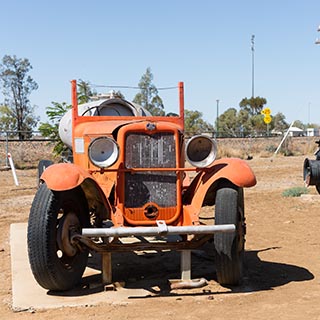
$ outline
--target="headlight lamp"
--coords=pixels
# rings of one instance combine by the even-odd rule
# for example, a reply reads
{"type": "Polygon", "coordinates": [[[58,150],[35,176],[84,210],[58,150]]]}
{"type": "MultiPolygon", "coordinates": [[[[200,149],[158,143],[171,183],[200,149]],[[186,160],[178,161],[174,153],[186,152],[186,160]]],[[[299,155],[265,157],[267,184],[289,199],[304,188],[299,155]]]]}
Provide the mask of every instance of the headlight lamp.
{"type": "Polygon", "coordinates": [[[112,166],[117,160],[119,156],[119,149],[118,145],[112,138],[106,137],[101,137],[94,139],[90,144],[88,149],[88,153],[90,161],[96,166],[102,168],[106,168],[112,166]]]}
{"type": "Polygon", "coordinates": [[[198,135],[193,137],[187,142],[186,147],[186,158],[188,162],[192,165],[196,167],[203,168],[208,166],[213,163],[216,158],[217,153],[217,149],[216,142],[209,137],[202,135],[198,135]]]}

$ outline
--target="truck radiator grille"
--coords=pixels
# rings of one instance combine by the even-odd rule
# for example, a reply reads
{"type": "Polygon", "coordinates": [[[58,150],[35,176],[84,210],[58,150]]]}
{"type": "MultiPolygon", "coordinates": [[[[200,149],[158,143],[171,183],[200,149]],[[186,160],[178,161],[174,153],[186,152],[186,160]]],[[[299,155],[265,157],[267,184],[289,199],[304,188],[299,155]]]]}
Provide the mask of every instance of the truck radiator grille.
{"type": "Polygon", "coordinates": [[[125,168],[150,168],[150,171],[135,173],[136,174],[125,173],[125,206],[132,208],[139,208],[150,202],[154,203],[161,207],[172,207],[176,205],[176,190],[177,177],[176,172],[172,171],[154,172],[152,168],[176,168],[176,155],[175,140],[173,134],[169,133],[158,133],[151,135],[147,135],[143,133],[129,133],[126,138],[125,168]]]}

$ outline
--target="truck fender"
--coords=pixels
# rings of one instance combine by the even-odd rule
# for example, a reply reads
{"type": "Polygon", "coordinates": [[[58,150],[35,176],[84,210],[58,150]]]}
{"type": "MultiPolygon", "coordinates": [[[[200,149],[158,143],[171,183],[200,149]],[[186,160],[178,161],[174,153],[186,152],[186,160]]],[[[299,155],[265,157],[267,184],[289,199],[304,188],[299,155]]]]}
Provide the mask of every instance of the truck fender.
{"type": "Polygon", "coordinates": [[[86,178],[93,178],[90,174],[80,167],[74,164],[70,163],[57,163],[59,164],[54,164],[46,168],[40,177],[40,180],[45,182],[48,188],[55,191],[63,191],[72,189],[82,184],[86,178]]]}
{"type": "Polygon", "coordinates": [[[97,214],[104,219],[109,218],[112,212],[112,208],[107,198],[102,190],[98,184],[92,176],[86,171],[79,166],[71,163],[58,163],[50,166],[44,171],[40,177],[40,182],[45,182],[48,188],[54,191],[64,191],[73,189],[79,186],[83,189],[88,202],[89,207],[96,208],[97,214]]]}
{"type": "Polygon", "coordinates": [[[235,185],[239,187],[253,187],[256,183],[256,179],[254,174],[252,170],[246,162],[240,159],[236,158],[223,158],[216,161],[208,168],[198,173],[190,185],[187,189],[184,195],[185,204],[190,204],[193,208],[200,209],[203,203],[208,190],[216,182],[221,179],[225,179],[231,181],[235,185]]]}

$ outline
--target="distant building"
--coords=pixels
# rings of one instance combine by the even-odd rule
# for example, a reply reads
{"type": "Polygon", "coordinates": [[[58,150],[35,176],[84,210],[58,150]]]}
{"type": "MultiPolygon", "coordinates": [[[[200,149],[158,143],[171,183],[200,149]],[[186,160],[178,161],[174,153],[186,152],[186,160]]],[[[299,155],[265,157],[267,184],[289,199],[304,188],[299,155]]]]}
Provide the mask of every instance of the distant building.
{"type": "Polygon", "coordinates": [[[319,128],[307,128],[307,136],[311,137],[314,136],[319,136],[319,128]]]}
{"type": "Polygon", "coordinates": [[[272,130],[271,131],[271,135],[275,136],[279,136],[283,135],[283,132],[282,131],[278,131],[274,129],[272,130]]]}
{"type": "Polygon", "coordinates": [[[305,134],[304,130],[301,129],[297,127],[291,127],[289,130],[289,136],[295,137],[304,136],[305,134]]]}

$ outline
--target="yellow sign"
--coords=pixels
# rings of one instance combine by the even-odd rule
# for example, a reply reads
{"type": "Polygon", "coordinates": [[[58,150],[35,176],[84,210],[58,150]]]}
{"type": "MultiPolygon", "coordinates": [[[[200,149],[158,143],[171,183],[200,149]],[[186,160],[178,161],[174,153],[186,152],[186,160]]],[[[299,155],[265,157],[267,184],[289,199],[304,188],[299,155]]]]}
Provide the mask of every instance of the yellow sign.
{"type": "Polygon", "coordinates": [[[265,115],[270,115],[271,113],[271,109],[270,108],[266,108],[262,110],[261,113],[265,115]]]}
{"type": "Polygon", "coordinates": [[[271,122],[272,118],[270,115],[265,115],[264,117],[264,121],[267,125],[268,124],[271,122]]]}

